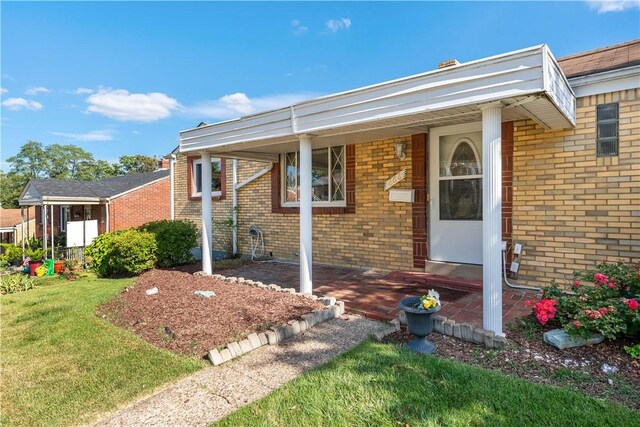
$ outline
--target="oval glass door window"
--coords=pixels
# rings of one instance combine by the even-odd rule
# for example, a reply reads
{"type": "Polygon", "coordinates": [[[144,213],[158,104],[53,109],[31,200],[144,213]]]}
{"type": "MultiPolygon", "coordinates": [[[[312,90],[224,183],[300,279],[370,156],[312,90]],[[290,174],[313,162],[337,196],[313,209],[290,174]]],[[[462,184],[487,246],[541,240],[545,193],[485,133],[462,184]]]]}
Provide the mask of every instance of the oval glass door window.
{"type": "Polygon", "coordinates": [[[481,159],[473,141],[466,138],[453,139],[444,137],[440,148],[439,207],[440,215],[440,220],[477,221],[482,220],[482,166],[481,159]]]}

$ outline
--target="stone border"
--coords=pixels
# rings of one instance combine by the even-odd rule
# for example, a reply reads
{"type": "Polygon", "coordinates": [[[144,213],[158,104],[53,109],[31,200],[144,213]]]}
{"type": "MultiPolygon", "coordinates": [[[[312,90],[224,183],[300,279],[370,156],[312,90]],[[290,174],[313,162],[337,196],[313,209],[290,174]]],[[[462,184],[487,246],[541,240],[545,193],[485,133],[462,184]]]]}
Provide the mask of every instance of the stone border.
{"type": "MultiPolygon", "coordinates": [[[[460,339],[478,344],[482,344],[489,349],[503,349],[506,344],[506,337],[502,336],[496,336],[494,331],[487,331],[471,323],[457,323],[452,319],[448,319],[444,316],[434,315],[434,332],[460,339]]],[[[399,320],[402,324],[406,324],[406,319],[402,310],[399,316],[399,320]]]]}
{"type": "MultiPolygon", "coordinates": [[[[274,326],[262,333],[252,333],[244,340],[229,343],[221,350],[213,349],[208,352],[207,356],[213,365],[217,366],[256,349],[264,345],[275,345],[291,337],[302,333],[320,323],[342,316],[345,311],[345,305],[343,301],[338,301],[333,297],[318,297],[314,295],[298,293],[294,288],[282,288],[275,284],[267,285],[259,281],[254,281],[239,277],[229,277],[217,274],[213,274],[208,277],[227,282],[240,284],[275,292],[289,293],[320,302],[326,306],[323,310],[318,309],[301,316],[301,320],[291,320],[285,324],[274,326]]],[[[205,276],[203,272],[198,272],[193,275],[205,276]]]]}

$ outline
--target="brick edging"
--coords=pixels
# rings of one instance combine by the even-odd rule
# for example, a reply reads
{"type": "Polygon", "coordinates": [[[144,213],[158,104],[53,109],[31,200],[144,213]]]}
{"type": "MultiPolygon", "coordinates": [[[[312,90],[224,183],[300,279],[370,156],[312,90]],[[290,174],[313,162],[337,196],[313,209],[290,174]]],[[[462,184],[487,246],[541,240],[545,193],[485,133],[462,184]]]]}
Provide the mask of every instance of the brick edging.
{"type": "MultiPolygon", "coordinates": [[[[460,339],[464,341],[481,344],[490,349],[503,349],[506,343],[506,337],[502,336],[496,336],[495,332],[485,330],[472,323],[465,322],[463,323],[456,323],[455,320],[438,315],[433,315],[434,325],[434,332],[460,339]]],[[[406,325],[406,320],[401,319],[404,316],[399,316],[398,321],[406,325]]]]}
{"type": "MultiPolygon", "coordinates": [[[[317,309],[301,316],[301,320],[291,320],[284,324],[272,327],[265,332],[250,334],[242,341],[228,343],[222,350],[214,349],[210,350],[207,355],[212,364],[216,366],[248,353],[264,345],[275,345],[291,337],[302,333],[320,323],[340,317],[345,311],[345,305],[343,301],[338,301],[333,297],[318,297],[313,295],[296,292],[294,288],[282,288],[275,284],[266,285],[262,282],[245,279],[241,277],[231,277],[215,274],[208,277],[227,282],[240,284],[276,292],[288,293],[324,303],[325,309],[317,309]]],[[[199,272],[194,275],[205,275],[199,272]]]]}

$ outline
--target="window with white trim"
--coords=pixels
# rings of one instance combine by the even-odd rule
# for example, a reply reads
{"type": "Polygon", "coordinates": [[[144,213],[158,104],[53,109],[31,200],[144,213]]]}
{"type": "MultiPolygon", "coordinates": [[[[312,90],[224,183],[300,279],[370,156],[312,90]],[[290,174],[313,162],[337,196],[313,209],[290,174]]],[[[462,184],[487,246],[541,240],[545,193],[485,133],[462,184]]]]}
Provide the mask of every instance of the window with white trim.
{"type": "Polygon", "coordinates": [[[619,109],[618,103],[610,103],[597,105],[597,118],[597,136],[596,141],[597,157],[609,157],[618,155],[618,129],[619,109]]]}
{"type": "MultiPolygon", "coordinates": [[[[211,161],[212,196],[221,196],[222,188],[222,180],[221,169],[222,171],[221,159],[217,158],[212,158],[211,161]]],[[[193,160],[192,174],[193,172],[193,178],[192,197],[201,197],[202,193],[202,159],[193,160]]]]}
{"type": "MultiPolygon", "coordinates": [[[[345,188],[346,184],[345,155],[345,146],[335,146],[312,150],[312,197],[314,206],[346,206],[345,188]]],[[[300,182],[299,152],[290,152],[281,156],[282,184],[282,206],[299,206],[300,182]]]]}
{"type": "Polygon", "coordinates": [[[60,231],[62,232],[66,232],[67,221],[68,222],[70,218],[70,211],[68,206],[60,206],[60,231]]]}

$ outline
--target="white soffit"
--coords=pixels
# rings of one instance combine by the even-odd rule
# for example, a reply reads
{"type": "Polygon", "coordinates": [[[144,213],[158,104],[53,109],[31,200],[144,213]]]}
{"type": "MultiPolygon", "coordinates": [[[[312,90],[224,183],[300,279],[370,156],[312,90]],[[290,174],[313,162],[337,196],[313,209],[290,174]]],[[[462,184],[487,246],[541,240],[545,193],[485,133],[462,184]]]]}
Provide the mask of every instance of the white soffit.
{"type": "Polygon", "coordinates": [[[625,90],[640,88],[640,65],[599,73],[570,79],[569,82],[577,98],[582,97],[625,90]]]}
{"type": "Polygon", "coordinates": [[[505,117],[532,118],[546,128],[562,129],[575,126],[575,97],[570,86],[553,56],[545,44],[533,47],[396,80],[302,102],[292,106],[187,130],[180,133],[180,152],[206,150],[235,151],[297,141],[297,135],[308,133],[319,137],[361,133],[377,129],[404,128],[421,125],[439,125],[476,120],[480,115],[480,104],[501,100],[506,107],[505,117]]]}

